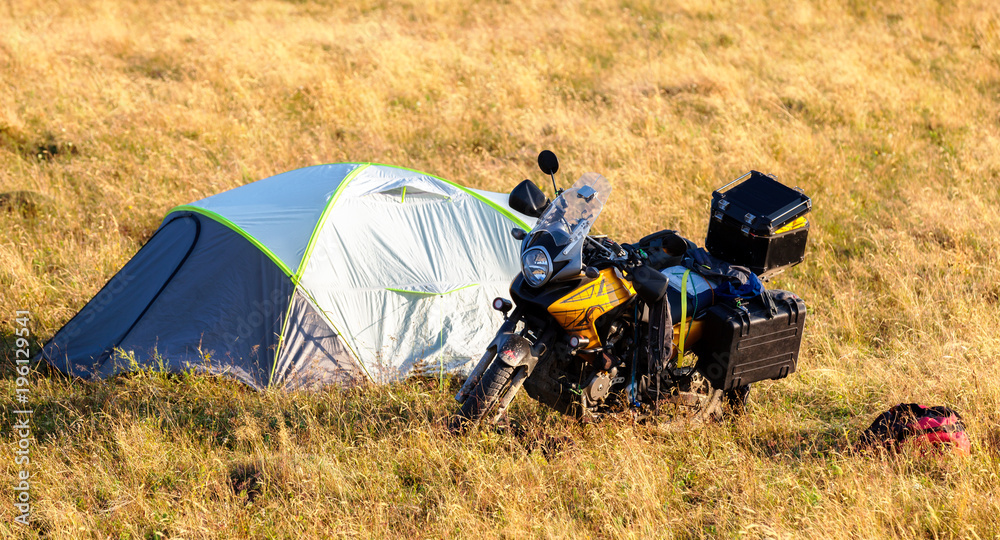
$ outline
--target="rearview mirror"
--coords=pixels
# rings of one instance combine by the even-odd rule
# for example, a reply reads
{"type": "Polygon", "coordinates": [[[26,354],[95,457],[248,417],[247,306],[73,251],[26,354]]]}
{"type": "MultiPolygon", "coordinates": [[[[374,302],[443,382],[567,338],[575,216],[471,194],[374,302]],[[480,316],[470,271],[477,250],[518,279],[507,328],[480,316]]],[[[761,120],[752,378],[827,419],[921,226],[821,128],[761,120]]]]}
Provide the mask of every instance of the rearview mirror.
{"type": "Polygon", "coordinates": [[[543,150],[539,155],[537,160],[540,168],[544,174],[553,175],[559,170],[559,164],[556,156],[551,150],[543,150]]]}
{"type": "Polygon", "coordinates": [[[509,206],[514,210],[523,214],[536,218],[540,217],[549,204],[549,200],[541,190],[530,180],[526,179],[516,186],[510,193],[508,199],[509,206]]]}

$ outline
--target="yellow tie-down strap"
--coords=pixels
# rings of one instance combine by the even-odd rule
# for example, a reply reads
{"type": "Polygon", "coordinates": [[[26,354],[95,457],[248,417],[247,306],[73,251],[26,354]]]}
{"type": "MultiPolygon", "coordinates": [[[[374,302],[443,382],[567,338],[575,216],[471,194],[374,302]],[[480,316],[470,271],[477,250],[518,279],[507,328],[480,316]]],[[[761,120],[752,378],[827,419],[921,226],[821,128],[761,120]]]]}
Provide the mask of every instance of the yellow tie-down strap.
{"type": "Polygon", "coordinates": [[[696,343],[701,339],[703,321],[694,319],[694,312],[688,317],[687,294],[687,287],[688,277],[691,271],[687,269],[682,277],[681,291],[681,320],[673,325],[672,334],[673,343],[676,347],[677,354],[676,363],[677,367],[684,367],[684,356],[691,343],[696,343]]]}

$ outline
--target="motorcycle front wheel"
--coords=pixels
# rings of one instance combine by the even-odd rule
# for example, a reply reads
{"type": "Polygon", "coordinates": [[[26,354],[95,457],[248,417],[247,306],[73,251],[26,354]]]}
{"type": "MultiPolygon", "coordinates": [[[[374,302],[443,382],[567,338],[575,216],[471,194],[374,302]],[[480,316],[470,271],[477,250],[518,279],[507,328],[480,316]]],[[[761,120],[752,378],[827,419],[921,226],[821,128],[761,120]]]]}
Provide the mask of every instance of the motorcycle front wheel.
{"type": "Polygon", "coordinates": [[[498,361],[494,361],[483,374],[479,382],[467,397],[459,411],[459,415],[462,426],[479,423],[483,418],[490,418],[490,415],[494,415],[501,397],[509,386],[515,368],[498,361]]]}

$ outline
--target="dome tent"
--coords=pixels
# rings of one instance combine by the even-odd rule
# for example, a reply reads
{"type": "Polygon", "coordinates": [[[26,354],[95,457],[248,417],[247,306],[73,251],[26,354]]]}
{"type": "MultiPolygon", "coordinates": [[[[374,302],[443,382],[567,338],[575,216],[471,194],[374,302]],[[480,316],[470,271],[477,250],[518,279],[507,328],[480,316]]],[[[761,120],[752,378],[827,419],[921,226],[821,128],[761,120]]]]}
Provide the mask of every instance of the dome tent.
{"type": "Polygon", "coordinates": [[[501,319],[490,307],[490,299],[503,294],[519,269],[518,244],[510,235],[511,226],[530,228],[531,219],[508,208],[505,195],[469,189],[418,171],[367,163],[338,163],[296,169],[172,209],[149,241],[43,348],[39,356],[66,373],[81,377],[110,376],[128,369],[132,358],[140,366],[164,366],[170,370],[199,369],[228,374],[256,388],[271,386],[292,388],[350,384],[365,379],[382,382],[423,370],[458,372],[479,357],[501,319]]]}

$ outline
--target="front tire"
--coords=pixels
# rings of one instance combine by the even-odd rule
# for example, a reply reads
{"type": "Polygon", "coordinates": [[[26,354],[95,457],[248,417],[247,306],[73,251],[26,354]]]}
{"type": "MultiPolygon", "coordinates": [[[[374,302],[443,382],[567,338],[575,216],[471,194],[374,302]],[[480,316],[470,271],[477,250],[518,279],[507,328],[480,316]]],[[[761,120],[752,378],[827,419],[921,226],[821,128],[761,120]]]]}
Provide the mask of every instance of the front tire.
{"type": "Polygon", "coordinates": [[[466,399],[459,412],[459,421],[462,428],[479,423],[483,418],[495,413],[496,408],[501,396],[508,387],[515,368],[494,359],[494,364],[489,366],[482,376],[479,382],[466,399]]]}

